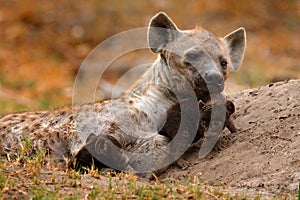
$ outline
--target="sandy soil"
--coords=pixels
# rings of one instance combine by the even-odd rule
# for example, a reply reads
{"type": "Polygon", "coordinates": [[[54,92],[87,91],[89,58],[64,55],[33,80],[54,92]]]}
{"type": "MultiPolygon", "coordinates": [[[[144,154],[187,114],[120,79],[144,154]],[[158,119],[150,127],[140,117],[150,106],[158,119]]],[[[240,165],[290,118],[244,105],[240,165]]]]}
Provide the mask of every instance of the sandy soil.
{"type": "Polygon", "coordinates": [[[201,181],[210,185],[218,186],[232,192],[241,191],[253,195],[260,193],[265,197],[277,196],[286,193],[297,195],[300,175],[300,80],[292,80],[288,82],[280,82],[257,88],[245,90],[236,94],[230,95],[236,106],[236,112],[233,116],[239,131],[233,134],[226,130],[220,139],[220,142],[225,148],[219,151],[212,152],[203,159],[199,159],[198,154],[199,149],[193,148],[185,158],[193,165],[185,170],[181,170],[174,166],[162,177],[172,177],[178,179],[183,179],[188,176],[197,175],[201,181]]]}

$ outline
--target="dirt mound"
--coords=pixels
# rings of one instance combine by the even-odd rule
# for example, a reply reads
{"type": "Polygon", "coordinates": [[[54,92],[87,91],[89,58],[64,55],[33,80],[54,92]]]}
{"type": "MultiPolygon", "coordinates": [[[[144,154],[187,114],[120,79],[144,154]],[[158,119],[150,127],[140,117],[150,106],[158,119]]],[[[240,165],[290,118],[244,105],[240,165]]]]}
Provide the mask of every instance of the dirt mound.
{"type": "Polygon", "coordinates": [[[203,159],[199,159],[198,154],[198,149],[194,148],[185,158],[193,165],[185,170],[180,170],[174,166],[165,173],[162,177],[172,177],[178,179],[183,179],[189,176],[198,176],[201,181],[210,185],[215,185],[230,191],[242,191],[249,194],[255,194],[260,193],[264,196],[281,195],[285,193],[297,194],[300,175],[300,80],[292,80],[288,82],[280,82],[253,89],[245,90],[236,94],[230,95],[236,106],[236,112],[234,116],[235,123],[239,129],[238,133],[230,134],[227,129],[220,139],[221,144],[226,146],[223,150],[212,152],[203,159]]]}

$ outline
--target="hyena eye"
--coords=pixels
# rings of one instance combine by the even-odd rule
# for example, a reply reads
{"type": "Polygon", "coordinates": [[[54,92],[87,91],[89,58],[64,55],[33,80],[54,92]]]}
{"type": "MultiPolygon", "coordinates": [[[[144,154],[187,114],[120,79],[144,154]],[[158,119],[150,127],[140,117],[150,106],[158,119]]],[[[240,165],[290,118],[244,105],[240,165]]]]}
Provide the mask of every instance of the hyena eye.
{"type": "Polygon", "coordinates": [[[220,64],[223,70],[224,68],[224,70],[227,69],[227,64],[228,64],[226,60],[222,60],[220,63],[220,64]]]}
{"type": "Polygon", "coordinates": [[[184,63],[184,65],[188,67],[192,66],[192,64],[190,62],[186,61],[182,62],[184,63]]]}

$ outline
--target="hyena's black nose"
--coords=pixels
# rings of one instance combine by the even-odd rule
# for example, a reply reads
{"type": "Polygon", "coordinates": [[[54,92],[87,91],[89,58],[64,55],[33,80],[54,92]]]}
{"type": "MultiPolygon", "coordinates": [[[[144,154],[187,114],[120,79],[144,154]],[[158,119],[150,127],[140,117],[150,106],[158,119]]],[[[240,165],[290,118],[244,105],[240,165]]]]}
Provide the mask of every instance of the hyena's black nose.
{"type": "Polygon", "coordinates": [[[224,82],[223,75],[219,72],[215,70],[211,70],[207,72],[206,71],[204,78],[207,85],[214,88],[220,88],[218,89],[223,90],[224,86],[224,82]]]}

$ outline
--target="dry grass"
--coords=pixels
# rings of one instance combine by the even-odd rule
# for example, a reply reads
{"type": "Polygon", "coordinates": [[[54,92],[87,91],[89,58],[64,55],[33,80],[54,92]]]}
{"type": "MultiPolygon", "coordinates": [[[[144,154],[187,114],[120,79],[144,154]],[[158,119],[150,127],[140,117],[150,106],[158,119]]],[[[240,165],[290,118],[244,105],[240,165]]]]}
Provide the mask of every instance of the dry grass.
{"type": "Polygon", "coordinates": [[[188,180],[185,183],[174,180],[169,182],[162,183],[157,180],[151,182],[140,180],[133,174],[121,173],[117,174],[113,173],[107,173],[103,174],[99,171],[94,169],[90,169],[84,174],[71,170],[62,171],[61,169],[56,169],[52,167],[44,167],[46,158],[44,153],[37,151],[36,155],[32,157],[27,157],[23,150],[16,159],[8,161],[1,160],[0,183],[0,197],[6,199],[71,199],[221,199],[248,199],[245,195],[241,194],[232,196],[218,189],[201,184],[196,178],[188,180]]]}
{"type": "MultiPolygon", "coordinates": [[[[157,179],[152,181],[140,179],[136,175],[128,173],[116,173],[110,170],[106,171],[102,171],[94,168],[84,169],[84,173],[70,169],[64,169],[53,166],[46,152],[37,149],[34,153],[31,150],[31,142],[25,138],[25,144],[21,151],[16,155],[7,155],[7,158],[0,157],[0,198],[3,199],[221,199],[225,200],[240,199],[246,200],[251,199],[259,200],[264,198],[259,192],[254,197],[251,193],[251,197],[244,193],[234,192],[228,192],[230,188],[219,188],[202,184],[199,180],[197,176],[191,177],[181,181],[170,178],[162,180],[157,179]]],[[[296,197],[284,196],[276,198],[279,199],[287,199],[296,200],[296,197]]]]}

